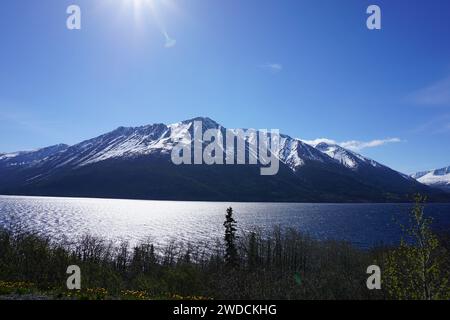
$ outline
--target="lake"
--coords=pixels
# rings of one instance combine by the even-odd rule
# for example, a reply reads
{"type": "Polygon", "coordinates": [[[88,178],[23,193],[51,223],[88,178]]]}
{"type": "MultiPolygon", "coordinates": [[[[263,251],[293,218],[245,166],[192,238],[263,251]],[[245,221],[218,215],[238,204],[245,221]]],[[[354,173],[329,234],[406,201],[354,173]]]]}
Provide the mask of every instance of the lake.
{"type": "MultiPolygon", "coordinates": [[[[0,196],[0,226],[6,228],[19,225],[26,230],[38,232],[49,236],[56,241],[66,238],[74,240],[85,234],[98,236],[115,242],[125,240],[132,244],[149,239],[160,245],[172,240],[183,242],[213,243],[223,235],[223,224],[226,207],[233,207],[240,232],[251,231],[255,226],[264,231],[271,230],[273,226],[292,227],[319,239],[347,240],[360,247],[367,248],[380,243],[393,244],[400,240],[400,229],[398,222],[405,223],[408,219],[407,215],[411,208],[412,204],[316,204],[254,203],[192,202],[126,200],[5,196],[0,196]]],[[[427,204],[425,213],[434,218],[434,226],[440,229],[450,227],[450,204],[427,204]]]]}

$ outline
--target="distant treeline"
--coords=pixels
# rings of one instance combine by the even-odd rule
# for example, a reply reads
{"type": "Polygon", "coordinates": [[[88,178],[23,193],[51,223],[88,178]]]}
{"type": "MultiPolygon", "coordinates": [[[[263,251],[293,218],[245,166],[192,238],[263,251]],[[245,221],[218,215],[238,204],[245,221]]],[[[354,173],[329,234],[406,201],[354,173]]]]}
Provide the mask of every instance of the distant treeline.
{"type": "Polygon", "coordinates": [[[431,221],[423,215],[423,199],[418,198],[409,225],[404,227],[406,241],[395,247],[381,247],[365,251],[343,241],[317,241],[295,230],[277,227],[267,235],[257,231],[242,234],[238,230],[239,224],[234,220],[232,208],[228,208],[224,225],[224,237],[211,246],[189,244],[181,245],[174,242],[158,249],[150,242],[131,247],[126,242],[118,246],[87,235],[73,244],[54,243],[49,238],[27,232],[1,230],[0,235],[0,298],[13,298],[21,295],[42,296],[59,299],[450,299],[450,234],[434,235],[430,227],[431,221]],[[78,265],[81,269],[82,290],[69,291],[66,287],[68,265],[78,265]],[[369,265],[377,265],[381,267],[382,290],[368,290],[366,282],[369,275],[366,271],[369,265]]]}

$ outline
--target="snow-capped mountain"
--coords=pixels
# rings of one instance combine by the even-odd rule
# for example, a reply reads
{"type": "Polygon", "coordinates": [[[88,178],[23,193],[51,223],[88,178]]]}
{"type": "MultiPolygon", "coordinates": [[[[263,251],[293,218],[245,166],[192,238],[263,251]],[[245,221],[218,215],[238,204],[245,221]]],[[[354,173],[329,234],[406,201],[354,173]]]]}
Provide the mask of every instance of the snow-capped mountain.
{"type": "MultiPolygon", "coordinates": [[[[185,133],[189,132],[193,138],[193,129],[194,121],[201,121],[203,125],[203,131],[207,129],[225,129],[212,119],[204,117],[200,117],[169,125],[156,124],[138,127],[120,127],[113,131],[92,139],[70,146],[63,144],[33,151],[12,153],[0,156],[0,162],[10,166],[23,165],[23,166],[53,163],[55,168],[65,166],[79,167],[110,159],[125,158],[133,158],[152,154],[169,155],[175,145],[181,142],[189,143],[185,133]]],[[[317,161],[325,163],[331,161],[331,159],[309,145],[283,134],[280,141],[280,153],[278,158],[293,170],[295,170],[304,165],[305,161],[317,161]]],[[[246,137],[247,142],[250,137],[246,137]]]]}
{"type": "Polygon", "coordinates": [[[362,166],[369,165],[373,167],[382,167],[384,166],[375,161],[366,157],[335,144],[330,144],[322,142],[314,146],[315,148],[321,151],[337,161],[344,166],[350,169],[356,170],[362,166]]]}
{"type": "Polygon", "coordinates": [[[282,134],[280,144],[280,152],[279,159],[293,170],[296,171],[305,164],[306,161],[315,161],[323,163],[331,163],[330,158],[326,156],[318,150],[311,146],[305,143],[298,139],[295,139],[282,134]]]}
{"type": "Polygon", "coordinates": [[[337,161],[343,166],[353,171],[361,178],[379,187],[384,190],[394,190],[397,192],[401,192],[401,190],[409,190],[410,193],[414,187],[411,183],[414,179],[404,174],[394,170],[378,162],[335,144],[330,144],[325,142],[321,142],[314,146],[316,148],[337,161]]]}
{"type": "Polygon", "coordinates": [[[0,166],[27,166],[39,163],[46,160],[51,156],[62,152],[66,150],[69,146],[64,144],[60,144],[52,146],[35,150],[27,151],[21,151],[12,153],[8,153],[0,154],[0,166]]]}
{"type": "Polygon", "coordinates": [[[188,143],[186,131],[193,135],[193,121],[202,121],[203,130],[214,128],[225,130],[225,128],[213,120],[205,117],[192,119],[169,125],[159,123],[138,127],[120,127],[106,134],[69,146],[63,144],[33,151],[0,154],[0,194],[12,194],[109,197],[155,199],[192,200],[282,201],[406,201],[412,192],[435,193],[431,189],[379,163],[336,145],[319,144],[315,147],[286,135],[281,135],[279,158],[281,171],[274,177],[260,177],[259,168],[251,165],[229,166],[176,166],[171,161],[171,151],[178,142],[188,143]]]}
{"type": "Polygon", "coordinates": [[[430,186],[444,189],[450,191],[450,166],[443,168],[434,170],[415,173],[411,177],[424,184],[430,186]]]}

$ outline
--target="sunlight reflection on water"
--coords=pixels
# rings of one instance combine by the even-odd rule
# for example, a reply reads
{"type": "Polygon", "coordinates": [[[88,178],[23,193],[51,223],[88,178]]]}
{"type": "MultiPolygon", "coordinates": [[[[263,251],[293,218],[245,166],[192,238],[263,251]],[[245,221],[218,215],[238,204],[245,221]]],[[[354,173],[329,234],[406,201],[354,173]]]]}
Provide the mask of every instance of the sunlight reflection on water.
{"type": "MultiPolygon", "coordinates": [[[[59,198],[0,196],[0,225],[7,228],[19,224],[26,230],[34,231],[50,236],[53,240],[76,239],[87,234],[114,241],[129,241],[131,245],[149,238],[158,244],[164,244],[171,240],[187,243],[214,243],[222,237],[225,211],[227,207],[232,206],[235,212],[235,218],[241,231],[249,231],[256,227],[264,231],[270,230],[276,225],[295,228],[320,239],[333,239],[346,240],[362,247],[368,247],[378,243],[396,243],[400,237],[398,224],[394,220],[404,221],[411,206],[410,204],[301,204],[255,203],[191,202],[124,200],[74,198],[59,198]]],[[[428,204],[426,211],[435,218],[435,226],[450,226],[450,204],[428,204]]]]}

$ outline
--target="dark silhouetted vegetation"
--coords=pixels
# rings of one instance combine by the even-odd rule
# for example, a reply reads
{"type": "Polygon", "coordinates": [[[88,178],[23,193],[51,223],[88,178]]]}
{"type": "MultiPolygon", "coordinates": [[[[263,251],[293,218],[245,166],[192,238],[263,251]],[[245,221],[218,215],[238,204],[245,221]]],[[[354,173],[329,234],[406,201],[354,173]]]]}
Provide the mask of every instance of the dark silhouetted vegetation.
{"type": "Polygon", "coordinates": [[[227,211],[224,224],[225,230],[225,234],[224,238],[226,247],[225,250],[225,254],[224,259],[228,266],[232,267],[236,267],[238,264],[238,253],[236,247],[236,222],[233,217],[233,210],[230,206],[227,211]]]}

